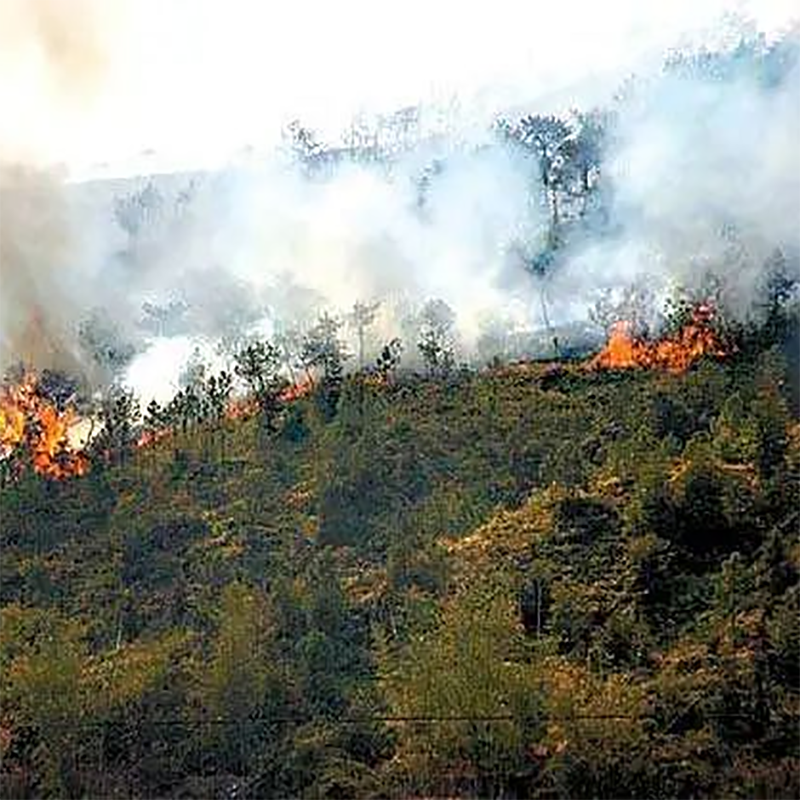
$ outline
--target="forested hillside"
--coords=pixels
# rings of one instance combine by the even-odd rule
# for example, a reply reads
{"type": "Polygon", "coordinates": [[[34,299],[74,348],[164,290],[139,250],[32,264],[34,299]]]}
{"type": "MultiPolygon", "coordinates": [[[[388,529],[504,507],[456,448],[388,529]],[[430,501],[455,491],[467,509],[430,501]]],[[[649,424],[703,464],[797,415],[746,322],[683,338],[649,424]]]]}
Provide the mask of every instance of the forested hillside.
{"type": "Polygon", "coordinates": [[[603,797],[794,796],[797,792],[800,659],[800,545],[797,538],[800,441],[793,372],[787,365],[797,319],[784,309],[776,331],[728,341],[729,353],[696,359],[687,370],[604,367],[599,360],[499,365],[484,370],[448,369],[425,376],[396,370],[396,364],[343,376],[335,371],[294,393],[270,384],[264,344],[239,362],[263,378],[253,403],[232,415],[212,412],[218,377],[194,385],[206,413],[190,413],[135,440],[131,408],[117,408],[90,452],[90,467],[62,480],[36,471],[22,442],[6,460],[0,510],[2,625],[0,629],[0,794],[5,797],[319,797],[438,796],[603,797]]]}
{"type": "Polygon", "coordinates": [[[283,21],[266,3],[0,0],[0,505],[0,798],[777,798],[800,797],[800,30],[782,10],[773,21],[712,15],[703,3],[595,5],[435,10],[431,4],[385,16],[336,2],[283,21]],[[406,70],[433,93],[400,86],[406,70]]]}

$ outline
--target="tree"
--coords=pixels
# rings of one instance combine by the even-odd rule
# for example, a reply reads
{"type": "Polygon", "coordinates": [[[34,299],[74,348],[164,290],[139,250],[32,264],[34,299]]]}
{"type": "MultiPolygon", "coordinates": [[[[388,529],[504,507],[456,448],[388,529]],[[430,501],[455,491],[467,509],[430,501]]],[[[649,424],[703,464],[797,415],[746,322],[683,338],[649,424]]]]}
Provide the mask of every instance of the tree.
{"type": "Polygon", "coordinates": [[[125,197],[119,197],[115,199],[114,208],[115,219],[121,228],[133,239],[137,238],[143,230],[156,221],[161,213],[164,205],[164,198],[151,181],[144,188],[125,197]]]}
{"type": "Polygon", "coordinates": [[[641,279],[633,282],[623,288],[621,294],[614,295],[610,289],[604,290],[589,312],[589,319],[602,330],[604,335],[608,335],[614,324],[623,321],[630,326],[631,335],[635,337],[646,337],[649,332],[649,324],[655,317],[655,296],[653,290],[641,279]]]}
{"type": "Polygon", "coordinates": [[[379,356],[376,362],[376,369],[381,376],[384,382],[388,382],[390,375],[398,369],[401,360],[403,348],[402,342],[399,338],[395,337],[383,347],[379,356]]]}
{"type": "Polygon", "coordinates": [[[475,578],[468,588],[449,598],[442,610],[437,627],[412,637],[408,645],[399,649],[391,646],[386,638],[378,642],[378,665],[381,684],[393,714],[401,718],[433,718],[439,724],[416,726],[408,723],[398,725],[399,762],[412,773],[405,780],[423,780],[415,789],[425,795],[505,796],[506,784],[525,763],[525,749],[541,736],[540,723],[542,699],[535,670],[516,658],[515,647],[519,633],[518,612],[513,601],[514,593],[508,576],[493,574],[490,580],[475,578]]]}
{"type": "Polygon", "coordinates": [[[416,206],[419,211],[424,214],[428,201],[431,185],[445,170],[446,166],[444,160],[440,158],[436,158],[424,167],[416,181],[417,193],[416,206]]]}
{"type": "Polygon", "coordinates": [[[373,124],[362,114],[357,114],[351,121],[350,127],[344,134],[345,145],[351,160],[357,163],[367,163],[377,161],[379,156],[379,129],[377,124],[373,124]]]}
{"type": "Polygon", "coordinates": [[[364,337],[366,328],[373,324],[380,302],[367,303],[360,301],[356,301],[351,312],[348,316],[347,320],[351,327],[355,329],[358,337],[358,358],[359,370],[363,369],[364,365],[364,337]]]}
{"type": "Polygon", "coordinates": [[[580,215],[585,216],[588,212],[590,199],[597,189],[601,174],[601,167],[610,121],[609,114],[596,110],[588,113],[579,112],[575,114],[576,135],[564,143],[563,152],[567,159],[570,176],[574,184],[573,191],[582,199],[580,215]]]}
{"type": "Polygon", "coordinates": [[[184,434],[188,428],[189,420],[188,412],[185,400],[185,394],[183,390],[179,390],[172,398],[164,411],[164,417],[168,425],[173,426],[179,426],[184,434]]]}
{"type": "Polygon", "coordinates": [[[539,177],[550,212],[550,222],[548,238],[548,245],[552,248],[556,246],[558,238],[558,228],[560,223],[559,192],[565,183],[568,160],[567,146],[574,134],[567,122],[555,116],[532,115],[521,120],[514,133],[519,142],[533,153],[538,163],[539,177]]]}
{"type": "Polygon", "coordinates": [[[79,383],[75,378],[61,371],[44,369],[38,379],[37,384],[37,391],[51,402],[58,410],[63,412],[67,407],[73,405],[79,397],[79,383]]]}
{"type": "Polygon", "coordinates": [[[186,332],[185,316],[189,308],[186,303],[179,301],[171,301],[166,306],[144,302],[142,308],[144,316],[138,324],[141,328],[157,336],[173,336],[186,332]]]}
{"type": "Polygon", "coordinates": [[[319,140],[316,133],[310,128],[305,126],[298,120],[293,120],[282,133],[285,146],[293,160],[298,164],[309,174],[317,168],[326,151],[324,144],[319,140]]]}
{"type": "Polygon", "coordinates": [[[337,334],[343,322],[324,312],[319,318],[317,323],[308,333],[303,341],[302,359],[306,369],[317,368],[322,370],[322,379],[317,396],[321,411],[326,419],[331,419],[336,413],[344,376],[344,361],[349,357],[337,334]]]}
{"type": "Polygon", "coordinates": [[[273,430],[281,405],[280,395],[286,384],[285,380],[280,374],[281,355],[279,349],[269,341],[258,341],[248,345],[236,354],[234,372],[239,378],[243,380],[256,400],[264,423],[268,430],[273,430]]]}
{"type": "Polygon", "coordinates": [[[100,419],[103,427],[93,442],[93,449],[103,454],[107,462],[113,463],[120,462],[124,463],[133,451],[136,439],[136,429],[140,416],[139,401],[131,391],[114,383],[100,402],[100,419]]]}
{"type": "Polygon", "coordinates": [[[143,423],[146,432],[152,435],[156,434],[165,427],[167,422],[166,417],[165,410],[157,400],[152,399],[146,408],[143,423]]]}
{"type": "Polygon", "coordinates": [[[215,421],[219,423],[224,416],[227,404],[231,394],[233,385],[233,380],[231,374],[224,370],[217,375],[211,375],[206,383],[205,389],[210,412],[215,421]]]}
{"type": "Polygon", "coordinates": [[[32,728],[38,740],[34,757],[39,786],[37,794],[54,797],[71,795],[74,788],[74,758],[81,744],[81,723],[86,717],[86,698],[81,679],[86,657],[82,626],[54,611],[42,615],[36,610],[27,611],[11,604],[3,608],[2,662],[4,679],[0,691],[0,700],[6,717],[10,709],[20,730],[32,728]],[[15,642],[14,637],[25,631],[27,641],[15,642]]]}
{"type": "Polygon", "coordinates": [[[297,379],[295,370],[302,365],[303,334],[299,326],[286,326],[276,321],[273,340],[281,355],[281,366],[286,370],[292,383],[297,384],[297,379]]]}
{"type": "Polygon", "coordinates": [[[200,392],[204,383],[207,370],[207,366],[198,347],[196,347],[178,378],[178,384],[182,389],[191,388],[200,392]]]}
{"type": "Polygon", "coordinates": [[[777,343],[783,343],[791,334],[793,328],[797,329],[797,320],[789,312],[792,299],[797,297],[797,290],[800,283],[800,259],[787,256],[780,248],[776,248],[764,265],[764,277],[759,305],[763,321],[759,337],[761,346],[765,348],[777,343]]]}
{"type": "Polygon", "coordinates": [[[429,300],[424,307],[420,315],[421,323],[417,345],[430,374],[446,374],[450,372],[454,364],[455,357],[452,330],[455,320],[455,315],[451,308],[443,300],[429,300]]]}
{"type": "Polygon", "coordinates": [[[274,648],[274,630],[267,601],[261,592],[238,581],[224,587],[210,663],[203,665],[198,677],[200,688],[198,699],[203,709],[223,724],[210,728],[213,748],[225,770],[240,772],[246,769],[247,750],[241,745],[246,742],[251,748],[263,736],[266,720],[258,718],[265,716],[265,711],[277,711],[282,701],[282,688],[276,668],[274,648]]]}
{"type": "Polygon", "coordinates": [[[137,345],[127,337],[105,310],[96,309],[79,325],[78,338],[80,347],[99,368],[112,380],[121,374],[137,353],[137,345]]]}

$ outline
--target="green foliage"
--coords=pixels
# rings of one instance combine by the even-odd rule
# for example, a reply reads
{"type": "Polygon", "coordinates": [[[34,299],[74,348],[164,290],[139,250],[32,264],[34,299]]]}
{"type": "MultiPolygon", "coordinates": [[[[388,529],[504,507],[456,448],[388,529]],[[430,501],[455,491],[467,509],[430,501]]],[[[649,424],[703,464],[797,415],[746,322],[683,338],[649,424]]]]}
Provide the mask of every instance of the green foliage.
{"type": "Polygon", "coordinates": [[[273,430],[281,407],[280,395],[286,384],[285,379],[280,375],[281,355],[277,346],[268,341],[258,341],[248,345],[236,354],[234,372],[245,383],[258,404],[264,424],[268,430],[273,430]]]}
{"type": "Polygon", "coordinates": [[[455,356],[452,335],[452,330],[455,320],[455,315],[446,303],[441,300],[432,300],[427,302],[420,313],[420,321],[419,336],[417,347],[430,374],[435,375],[448,375],[453,368],[455,356]]]}
{"type": "Polygon", "coordinates": [[[379,661],[384,689],[394,714],[406,720],[399,723],[399,757],[402,769],[424,778],[456,772],[463,779],[486,774],[489,782],[485,787],[490,794],[501,790],[503,779],[497,768],[502,767],[509,776],[524,758],[525,740],[536,735],[540,696],[535,672],[509,660],[517,646],[516,611],[512,594],[498,575],[494,581],[486,581],[447,601],[438,628],[416,637],[399,651],[394,651],[385,642],[379,651],[379,661]],[[498,724],[497,717],[509,717],[498,724]]]}
{"type": "Polygon", "coordinates": [[[759,450],[759,428],[757,418],[747,413],[744,402],[739,394],[735,393],[726,400],[712,426],[713,438],[716,455],[723,461],[736,464],[752,464],[757,462],[759,450]]]}
{"type": "Polygon", "coordinates": [[[212,749],[221,767],[241,771],[244,767],[242,745],[258,741],[264,729],[253,717],[282,710],[285,690],[276,661],[275,637],[266,599],[261,593],[235,581],[224,588],[210,659],[197,665],[195,701],[204,714],[221,723],[210,727],[210,740],[205,744],[212,749]]]}
{"type": "Polygon", "coordinates": [[[342,324],[340,320],[325,313],[319,317],[318,323],[307,333],[302,346],[302,361],[307,369],[316,368],[322,371],[322,380],[314,395],[318,411],[326,422],[331,421],[336,414],[344,380],[344,362],[349,356],[339,338],[338,332],[342,324]]]}
{"type": "Polygon", "coordinates": [[[147,431],[173,426],[171,437],[94,466],[88,476],[60,483],[25,474],[0,492],[0,677],[0,789],[3,796],[206,796],[243,790],[255,796],[726,796],[739,791],[792,794],[797,748],[799,642],[797,500],[800,485],[800,434],[784,390],[788,365],[777,348],[722,363],[702,363],[685,375],[588,373],[579,365],[513,366],[440,380],[387,372],[383,379],[327,373],[338,385],[335,417],[314,396],[287,403],[278,435],[253,439],[264,418],[229,420],[221,413],[231,376],[204,376],[170,406],[147,409],[147,431]]]}
{"type": "Polygon", "coordinates": [[[303,406],[299,404],[294,404],[288,409],[281,431],[283,438],[295,444],[301,444],[309,437],[310,431],[306,421],[306,412],[303,406]]]}
{"type": "Polygon", "coordinates": [[[91,445],[93,451],[102,455],[108,463],[124,462],[131,457],[135,440],[135,431],[140,415],[139,403],[132,392],[114,384],[102,399],[100,405],[100,417],[102,429],[91,445]]]}

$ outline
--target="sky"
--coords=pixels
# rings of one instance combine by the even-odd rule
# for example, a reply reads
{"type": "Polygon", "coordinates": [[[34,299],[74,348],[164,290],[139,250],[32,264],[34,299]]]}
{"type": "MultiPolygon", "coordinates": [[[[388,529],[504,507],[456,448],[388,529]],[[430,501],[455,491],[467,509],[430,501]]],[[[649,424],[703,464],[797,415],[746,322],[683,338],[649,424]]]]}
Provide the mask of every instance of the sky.
{"type": "Polygon", "coordinates": [[[797,4],[789,0],[703,0],[572,2],[544,2],[540,0],[405,0],[402,4],[363,0],[273,0],[0,0],[0,160],[63,165],[71,177],[218,166],[248,147],[272,147],[285,123],[297,117],[331,137],[359,112],[389,111],[418,102],[444,103],[456,96],[466,106],[526,104],[546,96],[567,107],[582,90],[610,91],[625,74],[649,62],[656,63],[671,46],[724,34],[726,13],[752,18],[762,31],[778,31],[786,26],[797,4]]]}

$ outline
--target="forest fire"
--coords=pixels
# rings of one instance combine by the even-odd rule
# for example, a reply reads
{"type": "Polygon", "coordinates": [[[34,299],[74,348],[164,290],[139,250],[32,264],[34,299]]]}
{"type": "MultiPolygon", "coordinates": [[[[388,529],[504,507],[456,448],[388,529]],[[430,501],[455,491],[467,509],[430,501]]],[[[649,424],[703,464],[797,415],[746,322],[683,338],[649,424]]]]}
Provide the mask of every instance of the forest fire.
{"type": "MultiPolygon", "coordinates": [[[[227,406],[226,415],[229,419],[238,419],[253,416],[258,413],[259,406],[257,397],[249,396],[232,400],[227,406]]],[[[313,390],[314,386],[314,381],[310,378],[295,384],[291,384],[281,391],[278,398],[281,403],[288,403],[300,399],[313,390]]]]}
{"type": "Polygon", "coordinates": [[[252,417],[257,412],[258,406],[256,400],[250,396],[244,398],[236,399],[228,403],[226,411],[226,417],[232,420],[252,417]]]}
{"type": "MultiPolygon", "coordinates": [[[[250,395],[230,401],[225,415],[230,419],[240,419],[255,416],[258,412],[258,398],[250,395]]],[[[290,403],[307,395],[314,387],[314,381],[309,378],[299,383],[292,383],[280,392],[277,399],[282,403],[290,403]]]]}
{"type": "Polygon", "coordinates": [[[6,460],[19,448],[23,447],[29,455],[31,464],[36,473],[48,477],[58,479],[85,474],[89,467],[88,457],[70,447],[68,436],[70,428],[78,421],[73,409],[60,410],[40,392],[36,375],[29,372],[17,385],[3,387],[0,391],[0,460],[6,460]]]}
{"type": "Polygon", "coordinates": [[[293,384],[283,390],[280,396],[281,402],[290,402],[298,399],[310,393],[314,387],[313,379],[309,378],[296,384],[293,384]]]}
{"type": "MultiPolygon", "coordinates": [[[[251,394],[243,397],[238,397],[229,401],[225,409],[225,418],[232,421],[249,419],[259,413],[259,399],[251,394]]],[[[281,403],[290,403],[307,395],[314,387],[313,380],[308,379],[299,383],[289,385],[280,392],[278,399],[281,403]]],[[[146,448],[154,445],[169,437],[173,429],[169,424],[161,428],[143,431],[135,443],[137,448],[146,448]]]]}
{"type": "Polygon", "coordinates": [[[147,448],[169,437],[171,431],[168,427],[155,430],[147,430],[143,431],[136,442],[136,448],[147,448]]]}
{"type": "Polygon", "coordinates": [[[711,325],[715,312],[711,305],[704,303],[693,309],[692,320],[676,334],[656,342],[648,342],[634,336],[631,324],[626,321],[619,321],[612,326],[608,342],[601,352],[590,361],[589,367],[595,369],[628,369],[633,368],[660,369],[676,373],[685,372],[695,361],[704,356],[724,357],[727,353],[719,337],[711,325]]]}

